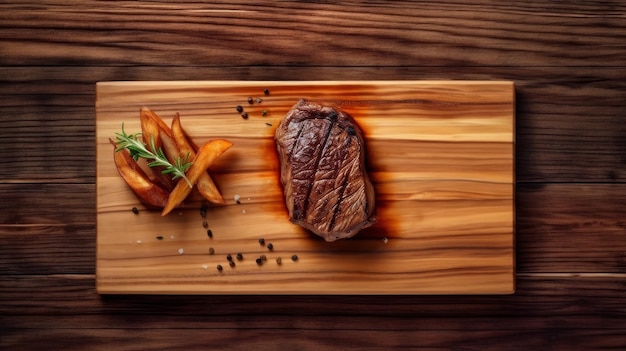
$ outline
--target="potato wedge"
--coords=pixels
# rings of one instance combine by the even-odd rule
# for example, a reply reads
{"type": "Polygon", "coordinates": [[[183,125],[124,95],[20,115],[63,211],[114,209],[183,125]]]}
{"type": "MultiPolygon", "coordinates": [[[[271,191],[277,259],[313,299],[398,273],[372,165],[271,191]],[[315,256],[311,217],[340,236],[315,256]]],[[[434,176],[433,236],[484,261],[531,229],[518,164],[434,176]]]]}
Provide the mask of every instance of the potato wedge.
{"type": "Polygon", "coordinates": [[[127,150],[115,151],[116,145],[114,141],[110,139],[110,142],[113,146],[114,152],[113,156],[118,172],[128,186],[145,206],[151,208],[163,208],[167,203],[169,194],[165,189],[150,181],[148,177],[134,159],[132,158],[127,150]]]}
{"type": "Polygon", "coordinates": [[[192,149],[196,152],[198,151],[199,147],[192,139],[187,132],[183,129],[183,133],[186,139],[188,144],[192,147],[192,149]]]}
{"type": "Polygon", "coordinates": [[[148,160],[147,160],[143,158],[140,158],[136,160],[137,164],[144,173],[145,173],[147,177],[151,182],[159,184],[157,177],[154,171],[148,164],[148,160]]]}
{"type": "Polygon", "coordinates": [[[144,122],[148,122],[152,124],[152,129],[149,130],[155,132],[159,129],[166,131],[171,138],[172,136],[171,131],[167,124],[153,111],[146,107],[142,107],[140,110],[140,118],[142,125],[142,129],[144,126],[144,122]]]}
{"type": "MultiPolygon", "coordinates": [[[[205,171],[198,177],[197,188],[199,192],[205,199],[211,203],[221,205],[225,204],[225,200],[207,171],[205,171]]],[[[172,122],[171,130],[175,142],[182,155],[189,155],[191,161],[197,156],[193,146],[189,141],[182,127],[179,114],[176,114],[172,122]]]]}
{"type": "Polygon", "coordinates": [[[165,131],[159,128],[159,135],[163,148],[164,152],[170,163],[175,164],[176,158],[180,157],[184,159],[188,156],[188,153],[181,152],[173,138],[165,131]]]}
{"type": "Polygon", "coordinates": [[[195,157],[196,153],[195,149],[193,147],[189,142],[180,122],[180,117],[178,113],[173,117],[171,128],[172,135],[177,147],[181,152],[185,154],[189,153],[191,158],[195,157]]]}
{"type": "MultiPolygon", "coordinates": [[[[186,173],[187,178],[192,184],[196,184],[201,174],[206,173],[206,171],[216,159],[232,146],[232,143],[226,140],[219,139],[207,142],[199,149],[193,163],[186,173]]],[[[192,190],[184,179],[179,179],[175,187],[170,194],[166,205],[162,212],[162,216],[166,215],[183,202],[192,190]]]]}
{"type": "MultiPolygon", "coordinates": [[[[168,153],[178,156],[178,152],[173,141],[171,130],[158,115],[146,107],[142,107],[140,110],[140,120],[143,140],[149,150],[156,153],[158,149],[163,149],[169,161],[173,163],[173,159],[168,153]],[[167,140],[167,145],[169,149],[165,147],[163,140],[167,140]],[[152,146],[152,140],[154,140],[154,149],[152,146]]],[[[163,186],[166,189],[171,191],[174,187],[175,183],[169,175],[162,173],[165,168],[161,167],[155,167],[154,172],[159,184],[163,186]]]]}
{"type": "Polygon", "coordinates": [[[207,171],[206,171],[200,175],[198,182],[196,185],[199,193],[201,194],[201,196],[211,203],[218,205],[223,205],[226,203],[222,195],[217,186],[207,171]]]}

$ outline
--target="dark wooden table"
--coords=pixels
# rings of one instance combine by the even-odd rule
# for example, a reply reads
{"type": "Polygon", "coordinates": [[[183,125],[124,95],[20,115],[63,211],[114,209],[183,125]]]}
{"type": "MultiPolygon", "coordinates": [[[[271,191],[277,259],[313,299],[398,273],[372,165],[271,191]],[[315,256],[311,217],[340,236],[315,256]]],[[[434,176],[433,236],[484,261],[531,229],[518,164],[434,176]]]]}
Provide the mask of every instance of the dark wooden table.
{"type": "Polygon", "coordinates": [[[626,7],[623,1],[481,1],[417,2],[347,1],[337,6],[325,1],[140,2],[62,1],[2,1],[0,14],[0,350],[70,349],[74,350],[253,349],[310,350],[338,349],[569,350],[626,349],[626,7]],[[511,296],[101,296],[95,292],[95,82],[114,80],[343,80],[428,79],[514,80],[517,88],[516,193],[516,245],[517,293],[511,296]]]}

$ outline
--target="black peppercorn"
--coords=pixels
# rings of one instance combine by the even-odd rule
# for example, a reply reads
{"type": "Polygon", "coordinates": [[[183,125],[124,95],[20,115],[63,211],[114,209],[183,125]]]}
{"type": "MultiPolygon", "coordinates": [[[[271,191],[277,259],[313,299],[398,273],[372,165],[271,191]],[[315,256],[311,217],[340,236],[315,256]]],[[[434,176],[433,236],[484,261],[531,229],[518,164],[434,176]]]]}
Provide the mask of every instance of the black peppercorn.
{"type": "Polygon", "coordinates": [[[132,211],[134,214],[138,214],[139,212],[139,211],[137,207],[133,207],[132,210],[132,211]]]}
{"type": "Polygon", "coordinates": [[[263,261],[260,257],[256,259],[257,266],[258,265],[262,265],[263,263],[263,261]]]}
{"type": "Polygon", "coordinates": [[[247,112],[243,112],[241,115],[243,119],[248,119],[248,114],[247,112]]]}
{"type": "Polygon", "coordinates": [[[256,101],[257,103],[261,103],[262,101],[262,99],[261,98],[257,98],[256,101]]]}
{"type": "Polygon", "coordinates": [[[243,107],[241,105],[237,105],[236,108],[237,112],[241,113],[242,111],[243,113],[243,107]]]}
{"type": "Polygon", "coordinates": [[[230,268],[231,267],[235,267],[236,265],[237,264],[233,261],[229,261],[230,268]]]}
{"type": "Polygon", "coordinates": [[[268,89],[266,88],[263,90],[264,94],[264,95],[268,96],[270,93],[268,89]]]}
{"type": "Polygon", "coordinates": [[[208,250],[210,255],[213,255],[215,252],[214,248],[210,247],[212,248],[208,248],[210,249],[208,250]]]}
{"type": "Polygon", "coordinates": [[[283,264],[282,263],[282,259],[281,257],[277,257],[276,259],[276,263],[279,265],[283,264]]]}
{"type": "Polygon", "coordinates": [[[163,236],[157,236],[156,239],[159,240],[163,240],[163,236]]]}
{"type": "Polygon", "coordinates": [[[262,111],[262,116],[266,116],[267,115],[267,111],[268,110],[264,109],[262,111]]]}
{"type": "Polygon", "coordinates": [[[208,229],[207,231],[207,235],[209,238],[213,238],[213,234],[211,229],[208,229]]]}
{"type": "Polygon", "coordinates": [[[294,255],[291,256],[291,260],[295,262],[296,261],[298,260],[298,256],[294,254],[294,255]]]}
{"type": "Polygon", "coordinates": [[[216,268],[217,268],[217,270],[221,272],[223,269],[223,268],[219,263],[216,268]]]}
{"type": "Polygon", "coordinates": [[[208,223],[205,219],[202,223],[202,225],[204,228],[208,228],[208,223]]]}
{"type": "Polygon", "coordinates": [[[274,248],[272,243],[268,243],[267,245],[267,249],[271,251],[274,249],[272,248],[274,248]]]}
{"type": "Polygon", "coordinates": [[[236,256],[237,260],[241,260],[239,261],[243,260],[243,254],[241,253],[237,253],[236,256]]]}
{"type": "Polygon", "coordinates": [[[260,245],[265,245],[265,240],[264,238],[260,238],[258,241],[260,245]]]}
{"type": "Polygon", "coordinates": [[[253,104],[254,101],[252,97],[248,97],[248,99],[247,100],[249,104],[253,104]]]}
{"type": "Polygon", "coordinates": [[[206,217],[207,211],[207,207],[208,206],[204,205],[200,208],[200,214],[202,218],[206,217]]]}
{"type": "Polygon", "coordinates": [[[232,255],[231,254],[227,254],[226,258],[228,261],[232,261],[233,259],[232,260],[232,255]]]}
{"type": "Polygon", "coordinates": [[[260,259],[263,261],[267,261],[267,259],[266,254],[265,256],[264,254],[260,256],[260,259]]]}

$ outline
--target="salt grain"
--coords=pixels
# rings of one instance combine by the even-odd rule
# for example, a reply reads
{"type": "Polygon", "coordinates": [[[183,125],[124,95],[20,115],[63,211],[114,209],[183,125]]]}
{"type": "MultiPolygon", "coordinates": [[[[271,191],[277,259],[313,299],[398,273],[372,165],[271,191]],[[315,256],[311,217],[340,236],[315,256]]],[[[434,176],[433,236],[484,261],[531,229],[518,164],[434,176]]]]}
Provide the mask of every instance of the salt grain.
{"type": "Polygon", "coordinates": [[[386,237],[383,238],[383,242],[385,245],[388,241],[388,238],[386,237]]]}
{"type": "Polygon", "coordinates": [[[207,268],[208,270],[208,265],[204,264],[201,266],[201,267],[206,270],[207,268]]]}
{"type": "Polygon", "coordinates": [[[242,214],[246,214],[246,210],[244,210],[246,209],[242,210],[242,214]]]}
{"type": "Polygon", "coordinates": [[[181,256],[184,252],[184,249],[183,248],[179,248],[178,252],[181,256]]]}
{"type": "Polygon", "coordinates": [[[138,243],[136,244],[140,244],[143,242],[140,240],[135,241],[138,243]]]}

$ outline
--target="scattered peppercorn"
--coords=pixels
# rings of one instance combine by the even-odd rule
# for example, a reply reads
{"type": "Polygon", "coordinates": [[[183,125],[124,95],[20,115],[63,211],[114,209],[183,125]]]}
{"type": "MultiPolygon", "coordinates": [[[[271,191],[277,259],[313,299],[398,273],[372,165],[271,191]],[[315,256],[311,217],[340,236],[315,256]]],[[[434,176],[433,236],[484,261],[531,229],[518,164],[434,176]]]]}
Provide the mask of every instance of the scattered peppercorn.
{"type": "Polygon", "coordinates": [[[227,254],[226,257],[226,258],[228,261],[232,261],[233,259],[231,254],[227,254]]]}
{"type": "Polygon", "coordinates": [[[263,261],[267,261],[267,259],[266,254],[265,256],[264,254],[260,256],[261,260],[263,261]]]}
{"type": "Polygon", "coordinates": [[[208,228],[208,223],[205,219],[202,223],[202,225],[204,228],[208,228]]]}
{"type": "Polygon", "coordinates": [[[260,238],[258,241],[260,245],[265,245],[265,240],[264,238],[260,238]]]}
{"type": "Polygon", "coordinates": [[[200,214],[202,218],[206,217],[207,211],[207,207],[206,205],[202,205],[200,209],[200,214]]]}
{"type": "Polygon", "coordinates": [[[298,255],[295,255],[295,254],[291,256],[291,260],[295,262],[296,261],[298,260],[298,255]]]}
{"type": "Polygon", "coordinates": [[[282,259],[281,257],[277,257],[276,259],[276,263],[279,265],[283,264],[282,263],[282,259]]]}
{"type": "Polygon", "coordinates": [[[262,265],[263,263],[263,261],[260,257],[256,259],[257,266],[258,265],[262,265]]]}
{"type": "Polygon", "coordinates": [[[261,103],[263,101],[260,97],[256,99],[257,104],[258,103],[261,103]]]}
{"type": "Polygon", "coordinates": [[[211,229],[208,229],[207,231],[207,235],[209,238],[213,238],[213,234],[211,229]]]}
{"type": "Polygon", "coordinates": [[[244,119],[248,119],[248,114],[247,112],[243,112],[241,115],[242,118],[244,119]]]}
{"type": "Polygon", "coordinates": [[[267,249],[271,251],[274,249],[272,248],[274,248],[272,243],[268,243],[267,245],[267,249]]]}
{"type": "Polygon", "coordinates": [[[270,93],[268,89],[266,88],[263,90],[264,94],[264,95],[268,96],[270,93]]]}
{"type": "Polygon", "coordinates": [[[210,255],[214,255],[215,251],[214,248],[210,247],[208,251],[210,255]]]}
{"type": "Polygon", "coordinates": [[[268,110],[264,109],[262,111],[262,116],[266,116],[267,115],[267,111],[268,110]]]}
{"type": "Polygon", "coordinates": [[[156,239],[159,240],[163,240],[163,236],[157,236],[156,239]]]}
{"type": "Polygon", "coordinates": [[[217,268],[217,270],[221,272],[223,269],[223,268],[219,263],[216,268],[217,268]]]}
{"type": "Polygon", "coordinates": [[[254,101],[252,97],[248,97],[248,99],[247,100],[249,104],[253,104],[254,101]]]}
{"type": "Polygon", "coordinates": [[[133,207],[132,210],[132,211],[134,214],[138,214],[139,212],[139,211],[137,207],[133,207]]]}
{"type": "Polygon", "coordinates": [[[241,105],[237,105],[236,108],[237,112],[241,113],[242,111],[243,113],[243,107],[241,105]]]}
{"type": "Polygon", "coordinates": [[[270,127],[273,125],[270,123],[265,123],[266,126],[270,127]]]}
{"type": "Polygon", "coordinates": [[[243,254],[241,253],[237,253],[236,256],[237,260],[239,260],[239,261],[243,260],[243,254]]]}
{"type": "Polygon", "coordinates": [[[237,264],[233,261],[229,261],[230,268],[231,267],[235,267],[236,265],[237,264]]]}

